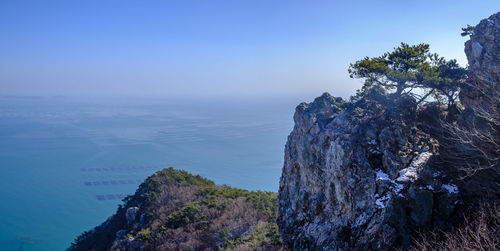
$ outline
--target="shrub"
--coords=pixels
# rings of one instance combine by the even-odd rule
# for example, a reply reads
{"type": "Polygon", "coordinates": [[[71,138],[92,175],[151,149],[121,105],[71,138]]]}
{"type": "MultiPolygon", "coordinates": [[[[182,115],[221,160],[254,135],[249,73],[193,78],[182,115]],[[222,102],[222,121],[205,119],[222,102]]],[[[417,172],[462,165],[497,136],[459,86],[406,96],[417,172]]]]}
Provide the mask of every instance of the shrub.
{"type": "Polygon", "coordinates": [[[138,240],[144,242],[148,241],[151,236],[151,231],[149,229],[145,229],[138,232],[138,240]]]}
{"type": "Polygon", "coordinates": [[[496,205],[491,206],[483,205],[480,209],[469,214],[465,219],[463,225],[449,232],[432,232],[427,234],[421,235],[419,239],[415,240],[411,251],[429,251],[433,250],[462,251],[481,251],[498,250],[500,246],[500,206],[496,205]]]}
{"type": "Polygon", "coordinates": [[[172,213],[166,218],[165,223],[165,227],[170,228],[178,228],[186,225],[192,223],[200,221],[204,218],[201,208],[199,203],[190,203],[178,210],[172,213]]]}

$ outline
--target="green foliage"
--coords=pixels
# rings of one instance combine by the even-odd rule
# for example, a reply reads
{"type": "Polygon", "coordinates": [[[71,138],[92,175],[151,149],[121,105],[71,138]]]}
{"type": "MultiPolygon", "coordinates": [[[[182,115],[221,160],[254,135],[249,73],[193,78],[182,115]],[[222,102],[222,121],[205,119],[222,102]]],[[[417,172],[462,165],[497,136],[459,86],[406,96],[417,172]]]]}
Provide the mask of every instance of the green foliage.
{"type": "Polygon", "coordinates": [[[135,196],[130,196],[123,200],[127,203],[137,197],[139,203],[143,202],[147,205],[150,205],[156,201],[159,197],[160,189],[162,185],[173,184],[187,186],[191,185],[200,186],[215,186],[214,182],[209,180],[198,175],[193,175],[185,171],[181,170],[177,170],[172,167],[170,167],[159,171],[146,179],[139,187],[138,191],[135,196]]]}
{"type": "Polygon", "coordinates": [[[342,110],[348,107],[349,103],[350,102],[346,102],[346,100],[345,100],[340,97],[333,97],[334,103],[334,107],[338,108],[338,109],[342,110]]]}
{"type": "Polygon", "coordinates": [[[277,194],[275,193],[269,192],[257,191],[255,192],[250,192],[250,193],[247,197],[247,199],[251,201],[253,204],[256,210],[258,210],[267,215],[273,217],[277,216],[278,206],[277,198],[277,194]]]}
{"type": "Polygon", "coordinates": [[[459,89],[465,82],[467,73],[466,69],[459,66],[456,60],[450,60],[448,61],[436,54],[430,54],[429,59],[430,63],[423,65],[420,70],[419,81],[422,83],[423,87],[431,89],[431,94],[434,94],[434,98],[439,101],[444,98],[449,106],[453,104],[457,100],[459,89]]]}
{"type": "Polygon", "coordinates": [[[202,213],[202,209],[201,208],[200,203],[190,203],[178,210],[170,214],[166,219],[164,225],[167,228],[175,229],[184,226],[191,223],[199,222],[205,217],[202,213]]]}
{"type": "Polygon", "coordinates": [[[164,232],[168,229],[165,226],[161,225],[156,225],[152,227],[152,231],[155,232],[164,232]]]}
{"type": "Polygon", "coordinates": [[[468,36],[473,35],[475,27],[475,26],[468,25],[464,28],[462,28],[462,31],[461,36],[468,36]]]}
{"type": "MultiPolygon", "coordinates": [[[[250,191],[231,187],[227,186],[207,186],[200,189],[197,193],[197,195],[205,196],[204,201],[211,198],[213,199],[217,198],[221,198],[234,199],[242,197],[252,202],[255,209],[267,215],[271,216],[275,216],[277,213],[277,194],[272,192],[254,191],[250,191]]],[[[210,203],[208,201],[204,203],[210,203]]]]}
{"type": "Polygon", "coordinates": [[[151,235],[151,231],[148,229],[144,229],[138,232],[138,240],[142,242],[146,242],[150,239],[151,235]]]}
{"type": "Polygon", "coordinates": [[[133,238],[134,235],[132,231],[130,232],[129,232],[125,235],[123,237],[124,239],[133,238]]]}
{"type": "Polygon", "coordinates": [[[418,84],[417,79],[418,70],[426,61],[429,50],[429,45],[425,44],[420,44],[411,46],[402,42],[400,46],[393,51],[386,53],[379,57],[371,58],[367,57],[350,65],[349,70],[348,69],[351,78],[365,78],[365,89],[371,88],[373,86],[380,86],[389,91],[396,89],[396,94],[398,95],[402,94],[405,89],[410,88],[417,87],[418,84]]]}
{"type": "Polygon", "coordinates": [[[173,229],[185,226],[192,223],[203,223],[207,216],[203,214],[203,208],[214,208],[218,210],[225,210],[227,203],[225,200],[230,199],[244,198],[252,202],[255,209],[271,217],[277,217],[278,206],[276,193],[259,191],[250,191],[234,188],[227,186],[216,186],[213,182],[198,175],[193,175],[185,171],[179,170],[170,167],[160,171],[146,179],[140,186],[135,196],[127,198],[127,202],[136,199],[139,203],[143,202],[146,206],[154,204],[159,197],[161,187],[169,184],[185,186],[195,185],[200,189],[194,194],[203,197],[198,201],[187,203],[182,199],[177,206],[181,207],[166,217],[162,226],[155,227],[153,231],[164,231],[167,229],[173,229]]]}
{"type": "Polygon", "coordinates": [[[145,183],[147,184],[149,179],[152,183],[156,181],[160,184],[181,184],[186,186],[190,185],[203,186],[212,186],[216,184],[212,183],[214,182],[209,180],[198,175],[193,175],[183,170],[177,170],[172,167],[170,167],[159,171],[155,174],[151,176],[147,179],[145,183]]]}
{"type": "Polygon", "coordinates": [[[153,202],[158,198],[161,186],[165,184],[179,184],[187,186],[192,185],[200,187],[200,189],[195,194],[204,197],[200,203],[209,207],[219,207],[220,206],[219,198],[234,199],[243,197],[251,201],[257,210],[270,214],[270,215],[277,211],[277,194],[272,192],[254,191],[250,191],[242,189],[234,188],[227,186],[216,186],[215,183],[198,175],[193,175],[185,171],[179,170],[170,167],[160,171],[146,179],[146,181],[141,184],[138,190],[143,201],[148,202],[153,202]]]}
{"type": "Polygon", "coordinates": [[[256,249],[261,250],[266,249],[265,246],[270,244],[274,246],[281,246],[282,242],[281,237],[279,233],[277,223],[272,223],[270,224],[258,224],[252,227],[252,230],[243,236],[235,238],[230,238],[230,234],[227,228],[222,229],[219,233],[219,240],[221,241],[220,250],[227,250],[238,249],[241,247],[247,247],[245,248],[240,248],[244,250],[249,249],[256,249]]]}
{"type": "MultiPolygon", "coordinates": [[[[85,250],[90,250],[97,245],[103,249],[110,246],[112,241],[108,236],[112,236],[119,230],[123,229],[126,223],[124,215],[127,207],[138,206],[145,215],[144,220],[140,225],[129,228],[126,238],[131,237],[144,243],[145,250],[153,250],[162,243],[167,243],[174,246],[179,245],[178,240],[187,243],[196,239],[200,249],[213,248],[213,243],[204,243],[205,236],[217,236],[218,226],[230,226],[250,230],[249,224],[274,224],[278,210],[277,194],[272,192],[250,191],[224,186],[216,186],[215,183],[198,175],[194,175],[170,167],[162,170],[147,178],[139,187],[135,194],[124,199],[125,204],[119,207],[116,215],[112,216],[102,225],[106,228],[97,228],[92,232],[86,232],[79,237],[72,246],[85,247],[85,250]],[[239,210],[234,213],[226,211],[229,207],[239,210]],[[245,219],[247,211],[251,217],[245,219]],[[186,192],[186,196],[179,193],[186,192]],[[111,235],[106,232],[111,231],[111,235]],[[171,212],[166,215],[165,212],[171,212]],[[175,239],[175,243],[171,241],[175,239]]],[[[251,243],[255,247],[262,244],[264,239],[266,247],[271,247],[272,243],[282,243],[276,227],[258,232],[264,234],[233,237],[222,231],[220,236],[227,237],[223,241],[223,246],[228,249],[251,243]]]]}
{"type": "Polygon", "coordinates": [[[230,237],[229,230],[226,228],[222,229],[221,229],[218,234],[220,243],[222,244],[219,247],[220,250],[230,250],[238,245],[242,244],[243,242],[242,238],[240,237],[232,239],[230,237]]]}
{"type": "Polygon", "coordinates": [[[431,97],[438,99],[441,95],[447,99],[449,104],[454,104],[460,86],[464,81],[466,77],[466,70],[458,65],[455,59],[448,61],[436,54],[429,53],[429,44],[409,45],[405,43],[401,43],[394,51],[385,53],[381,56],[372,58],[366,57],[349,66],[349,73],[351,78],[363,78],[365,82],[363,86],[351,100],[357,101],[374,91],[385,95],[392,92],[394,93],[393,97],[397,99],[405,95],[414,97],[418,100],[417,105],[431,97]]]}
{"type": "Polygon", "coordinates": [[[277,224],[269,224],[266,229],[266,237],[270,239],[272,244],[277,245],[275,246],[280,246],[282,242],[280,233],[277,224]]]}

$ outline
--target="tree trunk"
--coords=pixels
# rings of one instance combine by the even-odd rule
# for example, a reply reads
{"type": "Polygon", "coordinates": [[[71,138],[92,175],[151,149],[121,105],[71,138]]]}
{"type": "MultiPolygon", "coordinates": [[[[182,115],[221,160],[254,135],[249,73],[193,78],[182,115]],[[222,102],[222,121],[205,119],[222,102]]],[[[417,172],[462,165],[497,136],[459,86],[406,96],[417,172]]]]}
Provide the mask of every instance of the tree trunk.
{"type": "Polygon", "coordinates": [[[400,96],[404,89],[403,86],[405,85],[401,83],[399,83],[398,82],[397,87],[396,93],[398,97],[400,96]]]}

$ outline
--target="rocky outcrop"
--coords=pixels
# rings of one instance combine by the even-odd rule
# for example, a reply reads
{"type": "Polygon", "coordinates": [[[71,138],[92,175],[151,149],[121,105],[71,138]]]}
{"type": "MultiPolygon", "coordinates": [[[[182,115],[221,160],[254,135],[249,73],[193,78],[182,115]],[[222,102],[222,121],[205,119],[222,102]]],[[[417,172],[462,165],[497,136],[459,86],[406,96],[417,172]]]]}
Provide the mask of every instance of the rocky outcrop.
{"type": "Polygon", "coordinates": [[[445,224],[458,202],[457,197],[459,191],[452,181],[443,178],[443,174],[432,169],[428,163],[436,152],[436,141],[418,129],[414,100],[410,98],[402,99],[391,105],[390,97],[385,98],[381,96],[371,99],[374,95],[354,104],[348,104],[326,93],[309,104],[303,103],[298,106],[294,116],[295,126],[286,143],[284,168],[280,182],[278,223],[285,243],[294,249],[345,250],[387,249],[392,246],[409,246],[412,231],[445,224]]]}
{"type": "MultiPolygon", "coordinates": [[[[442,108],[432,104],[417,111],[413,98],[395,97],[374,91],[355,103],[347,103],[326,93],[309,104],[303,103],[297,107],[294,118],[295,126],[288,138],[285,151],[285,161],[280,182],[278,223],[281,229],[283,240],[289,247],[296,249],[323,250],[387,250],[393,247],[409,247],[414,232],[424,230],[447,229],[462,209],[463,199],[484,197],[485,191],[498,193],[498,171],[496,175],[486,172],[468,179],[458,180],[456,175],[460,162],[442,162],[449,154],[457,156],[427,133],[431,133],[440,140],[444,137],[452,141],[453,135],[446,131],[438,121],[442,108]]],[[[465,126],[472,116],[483,116],[481,125],[493,125],[485,129],[489,138],[499,137],[491,118],[493,112],[498,120],[500,77],[500,12],[482,21],[475,28],[465,48],[469,64],[469,77],[460,94],[461,101],[467,109],[458,118],[465,126]]],[[[488,151],[499,151],[488,146],[488,151]]],[[[485,130],[475,128],[478,134],[485,130]]]]}
{"type": "Polygon", "coordinates": [[[127,197],[115,213],[99,226],[79,236],[68,250],[225,250],[281,250],[281,241],[275,221],[277,213],[277,194],[272,192],[250,191],[223,186],[217,186],[210,180],[171,168],[166,168],[151,176],[142,183],[134,195],[127,197]]]}
{"type": "Polygon", "coordinates": [[[465,51],[469,64],[468,85],[463,88],[460,94],[461,101],[465,106],[478,105],[482,102],[491,102],[489,101],[484,101],[484,96],[497,96],[500,92],[500,12],[499,12],[483,20],[475,27],[473,32],[470,36],[470,40],[465,43],[465,51]]]}
{"type": "Polygon", "coordinates": [[[126,217],[127,222],[129,225],[133,225],[135,221],[137,212],[139,211],[139,208],[137,207],[129,207],[126,211],[125,215],[126,217]]]}
{"type": "Polygon", "coordinates": [[[460,93],[460,99],[466,108],[458,120],[462,134],[458,133],[458,137],[453,137],[456,141],[451,144],[463,146],[457,155],[455,151],[442,155],[446,158],[448,154],[453,158],[461,157],[468,160],[467,163],[473,163],[464,167],[469,177],[462,179],[460,185],[468,201],[482,200],[486,197],[490,200],[500,201],[500,199],[500,152],[500,26],[500,11],[477,24],[465,45],[465,51],[469,65],[469,69],[467,82],[460,93]]]}

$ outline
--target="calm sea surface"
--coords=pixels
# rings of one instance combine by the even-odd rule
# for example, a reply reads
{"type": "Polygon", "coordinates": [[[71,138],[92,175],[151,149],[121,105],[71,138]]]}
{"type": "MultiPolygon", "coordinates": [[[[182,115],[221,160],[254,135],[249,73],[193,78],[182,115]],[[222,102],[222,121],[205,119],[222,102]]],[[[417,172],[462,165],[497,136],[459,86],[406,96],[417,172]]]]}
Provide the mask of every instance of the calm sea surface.
{"type": "Polygon", "coordinates": [[[159,99],[153,100],[92,100],[61,98],[12,98],[0,98],[0,250],[64,250],[81,233],[101,223],[114,212],[123,197],[134,192],[137,187],[145,178],[161,168],[171,166],[210,178],[217,183],[253,190],[277,191],[282,164],[286,137],[293,127],[294,101],[229,101],[177,102],[159,99]]]}

